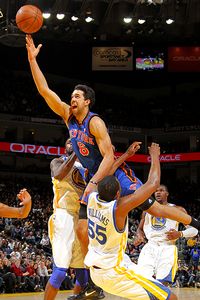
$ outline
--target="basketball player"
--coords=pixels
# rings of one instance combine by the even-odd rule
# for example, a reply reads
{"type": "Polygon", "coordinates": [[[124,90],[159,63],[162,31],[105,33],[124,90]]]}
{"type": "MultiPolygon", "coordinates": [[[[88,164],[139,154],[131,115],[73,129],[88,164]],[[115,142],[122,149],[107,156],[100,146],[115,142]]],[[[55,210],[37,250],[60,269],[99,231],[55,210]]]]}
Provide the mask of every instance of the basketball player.
{"type": "MultiPolygon", "coordinates": [[[[110,138],[105,124],[101,118],[89,110],[95,101],[95,94],[92,88],[85,85],[77,85],[72,93],[70,102],[71,106],[62,101],[57,94],[50,89],[45,78],[38,65],[36,58],[41,48],[41,44],[36,48],[31,36],[27,34],[26,39],[26,45],[30,67],[34,81],[39,92],[51,109],[63,119],[69,130],[71,140],[74,152],[81,163],[88,171],[86,180],[87,185],[83,195],[82,201],[87,204],[87,197],[89,193],[96,190],[97,183],[109,173],[113,166],[114,160],[114,154],[110,138]]],[[[181,211],[180,212],[175,208],[169,206],[165,208],[157,202],[153,201],[152,199],[148,199],[143,205],[142,209],[157,217],[163,217],[172,219],[185,224],[189,224],[200,229],[200,223],[195,219],[181,211]]],[[[141,181],[137,178],[132,170],[125,164],[114,173],[120,181],[122,189],[122,195],[134,193],[136,189],[142,185],[141,181]]],[[[88,225],[87,220],[86,205],[82,204],[80,208],[78,225],[77,230],[77,235],[81,245],[83,256],[85,256],[88,250],[88,225]]],[[[91,292],[86,292],[87,295],[91,292]]]]}
{"type": "MultiPolygon", "coordinates": [[[[113,167],[114,159],[114,154],[110,138],[104,122],[97,114],[91,112],[90,107],[95,103],[95,94],[93,89],[85,85],[77,85],[72,92],[70,106],[61,100],[57,94],[50,89],[45,78],[38,65],[36,58],[42,46],[41,44],[36,48],[31,35],[26,35],[26,45],[30,67],[34,81],[39,92],[51,109],[63,119],[69,130],[71,140],[74,152],[84,168],[88,169],[87,184],[83,197],[83,202],[87,202],[87,195],[96,190],[96,186],[99,181],[108,174],[113,167]]],[[[173,219],[184,224],[190,224],[200,230],[200,224],[197,220],[173,207],[165,207],[149,198],[143,206],[143,210],[148,210],[149,213],[158,217],[163,217],[173,219]]],[[[126,195],[134,192],[142,184],[140,180],[136,178],[134,173],[125,163],[116,170],[115,175],[120,180],[120,184],[122,188],[122,195],[126,195]]],[[[86,208],[83,204],[80,209],[79,220],[79,229],[77,232],[84,256],[87,252],[87,244],[88,240],[86,214],[86,208]]]]}
{"type": "MultiPolygon", "coordinates": [[[[75,269],[76,277],[76,282],[74,290],[74,294],[67,299],[73,299],[86,285],[88,281],[88,271],[84,267],[84,259],[79,242],[75,233],[75,228],[77,225],[80,206],[79,200],[85,187],[85,183],[82,178],[82,174],[86,171],[76,159],[76,156],[73,150],[70,139],[68,139],[65,144],[65,151],[66,155],[53,159],[50,164],[53,187],[54,192],[53,207],[54,211],[49,220],[49,235],[52,246],[54,265],[52,274],[46,286],[44,297],[45,300],[54,300],[65,277],[67,270],[70,266],[75,269]]],[[[100,289],[92,291],[96,294],[96,299],[101,299],[105,297],[100,289]]]]}
{"type": "Polygon", "coordinates": [[[21,207],[11,207],[2,203],[0,203],[0,217],[11,218],[25,218],[28,216],[31,209],[32,202],[31,197],[29,193],[26,189],[21,189],[19,193],[17,195],[18,199],[21,201],[20,204],[21,207]]]}
{"type": "MultiPolygon", "coordinates": [[[[143,212],[141,220],[139,225],[137,231],[136,239],[134,244],[137,246],[142,242],[144,242],[144,237],[145,235],[148,241],[141,250],[138,261],[138,265],[141,271],[145,276],[150,277],[155,276],[156,279],[166,285],[174,283],[174,279],[177,269],[177,253],[176,240],[182,237],[189,238],[196,236],[198,234],[198,230],[188,225],[184,231],[178,231],[178,227],[179,223],[169,219],[152,217],[149,213],[143,212]]],[[[157,189],[155,193],[155,197],[158,202],[165,206],[175,206],[168,202],[168,198],[169,194],[168,189],[165,185],[161,184],[157,189]]],[[[181,210],[186,211],[183,207],[177,206],[181,210]]]]}
{"type": "Polygon", "coordinates": [[[178,299],[168,288],[152,278],[148,279],[138,274],[138,270],[137,265],[132,262],[125,252],[128,234],[128,213],[133,209],[149,198],[159,185],[160,177],[160,164],[159,160],[160,148],[158,144],[153,143],[149,148],[149,153],[151,157],[151,165],[147,182],[139,188],[133,193],[120,199],[120,185],[116,177],[111,175],[106,177],[98,183],[98,193],[94,192],[89,195],[87,209],[89,233],[89,247],[88,252],[85,258],[85,264],[90,268],[92,280],[99,286],[109,293],[128,299],[157,299],[162,300],[166,299],[173,300],[178,299]]]}

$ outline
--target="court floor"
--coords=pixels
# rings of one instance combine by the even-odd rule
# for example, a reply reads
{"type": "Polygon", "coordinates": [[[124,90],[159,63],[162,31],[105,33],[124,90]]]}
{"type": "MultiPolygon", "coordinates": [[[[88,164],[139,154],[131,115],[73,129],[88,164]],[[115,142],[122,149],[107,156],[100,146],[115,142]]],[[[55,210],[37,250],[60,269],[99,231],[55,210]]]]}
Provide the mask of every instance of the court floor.
{"type": "MultiPolygon", "coordinates": [[[[200,288],[174,288],[173,291],[178,297],[179,300],[200,300],[200,288]]],[[[0,299],[5,300],[5,299],[28,300],[43,300],[44,291],[39,293],[28,293],[8,294],[0,294],[0,299]]],[[[55,300],[66,300],[69,295],[71,295],[71,291],[60,291],[57,296],[55,300]]],[[[103,299],[108,300],[120,300],[125,299],[109,294],[106,293],[106,297],[103,299]]]]}

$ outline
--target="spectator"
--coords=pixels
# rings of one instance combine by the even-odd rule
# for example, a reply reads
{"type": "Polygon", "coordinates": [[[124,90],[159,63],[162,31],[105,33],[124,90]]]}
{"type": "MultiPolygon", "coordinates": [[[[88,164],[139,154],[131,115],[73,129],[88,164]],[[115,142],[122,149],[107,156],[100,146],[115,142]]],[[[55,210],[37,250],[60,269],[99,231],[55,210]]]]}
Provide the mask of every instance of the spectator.
{"type": "Polygon", "coordinates": [[[197,270],[198,268],[199,261],[200,255],[200,249],[196,246],[191,250],[190,254],[191,258],[191,263],[193,267],[194,265],[194,270],[197,270]]]}

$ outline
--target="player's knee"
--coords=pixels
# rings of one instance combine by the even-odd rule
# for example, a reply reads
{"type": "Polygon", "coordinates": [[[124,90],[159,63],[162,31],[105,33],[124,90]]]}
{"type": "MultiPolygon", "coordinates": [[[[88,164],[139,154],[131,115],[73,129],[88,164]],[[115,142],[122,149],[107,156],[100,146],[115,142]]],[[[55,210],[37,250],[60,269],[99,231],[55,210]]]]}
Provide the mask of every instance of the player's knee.
{"type": "Polygon", "coordinates": [[[59,289],[62,283],[65,278],[67,270],[66,268],[61,268],[57,267],[54,265],[53,271],[49,280],[49,282],[54,288],[59,289]]]}

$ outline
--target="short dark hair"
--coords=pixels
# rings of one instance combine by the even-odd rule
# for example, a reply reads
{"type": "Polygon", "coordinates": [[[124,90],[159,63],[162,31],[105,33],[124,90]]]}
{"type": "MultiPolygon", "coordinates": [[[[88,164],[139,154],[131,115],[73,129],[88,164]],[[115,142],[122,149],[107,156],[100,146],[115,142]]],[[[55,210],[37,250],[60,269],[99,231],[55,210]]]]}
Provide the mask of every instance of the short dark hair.
{"type": "Polygon", "coordinates": [[[116,178],[115,176],[111,175],[109,176],[107,176],[104,178],[99,182],[97,187],[99,195],[99,198],[108,202],[109,202],[115,199],[116,195],[120,188],[119,182],[116,178]]]}
{"type": "Polygon", "coordinates": [[[160,184],[160,186],[163,186],[166,192],[169,192],[168,187],[164,184],[160,184]]]}
{"type": "Polygon", "coordinates": [[[90,100],[90,104],[89,107],[91,108],[95,103],[95,91],[90,87],[86,85],[79,84],[75,86],[74,90],[80,90],[84,92],[84,95],[85,99],[89,99],[90,100]]]}

